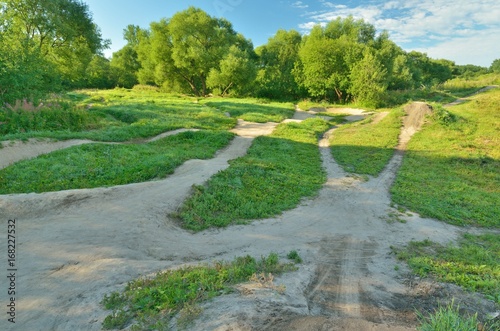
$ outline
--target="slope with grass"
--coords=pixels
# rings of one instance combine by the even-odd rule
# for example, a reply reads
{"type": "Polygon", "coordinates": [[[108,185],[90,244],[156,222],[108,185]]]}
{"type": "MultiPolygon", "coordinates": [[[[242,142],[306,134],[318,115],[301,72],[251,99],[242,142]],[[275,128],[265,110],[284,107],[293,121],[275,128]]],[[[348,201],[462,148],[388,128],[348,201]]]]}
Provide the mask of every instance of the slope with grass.
{"type": "Polygon", "coordinates": [[[152,90],[137,90],[116,89],[112,90],[86,90],[69,93],[63,100],[56,100],[51,104],[39,108],[29,105],[24,108],[21,104],[15,112],[7,110],[0,111],[0,122],[6,123],[0,126],[0,140],[9,140],[35,138],[52,138],[64,140],[71,139],[87,139],[97,141],[108,141],[121,142],[139,138],[145,138],[154,136],[164,132],[182,128],[192,128],[214,130],[227,130],[233,128],[236,124],[236,119],[226,117],[223,111],[199,103],[198,99],[162,93],[152,90]],[[61,117],[61,106],[66,114],[73,114],[61,117]]]}
{"type": "Polygon", "coordinates": [[[457,225],[471,225],[485,227],[500,227],[500,134],[500,90],[496,89],[473,97],[470,101],[447,110],[439,109],[426,127],[420,132],[416,134],[410,143],[404,161],[391,190],[393,201],[421,214],[422,216],[436,218],[457,225]]]}
{"type": "Polygon", "coordinates": [[[245,99],[228,99],[214,98],[203,101],[206,105],[223,111],[229,113],[232,117],[242,119],[246,121],[259,123],[272,122],[279,123],[286,119],[291,118],[294,114],[294,105],[291,103],[272,102],[260,99],[253,99],[249,98],[245,99]]]}
{"type": "Polygon", "coordinates": [[[186,228],[197,231],[212,227],[224,227],[230,224],[243,223],[248,220],[259,219],[275,215],[296,206],[302,198],[315,195],[326,180],[318,147],[318,135],[327,130],[328,126],[327,122],[321,119],[309,119],[301,123],[280,124],[272,135],[255,139],[246,157],[232,161],[229,168],[210,179],[206,185],[194,187],[194,193],[184,204],[178,216],[186,228]]]}
{"type": "Polygon", "coordinates": [[[343,167],[345,171],[358,174],[377,176],[385,167],[393,155],[398,142],[398,137],[401,130],[403,112],[399,109],[393,109],[386,117],[379,122],[373,120],[373,116],[363,121],[350,124],[341,127],[335,131],[330,140],[332,154],[336,161],[343,167]]]}
{"type": "Polygon", "coordinates": [[[407,261],[409,265],[415,273],[422,277],[432,276],[442,281],[457,284],[467,289],[485,294],[490,299],[500,304],[500,254],[500,236],[495,234],[475,235],[465,234],[457,247],[451,244],[447,246],[440,245],[427,240],[420,242],[412,242],[404,249],[396,251],[399,259],[407,261]]]}
{"type": "Polygon", "coordinates": [[[162,178],[171,173],[181,164],[188,159],[205,159],[213,157],[216,151],[228,145],[235,134],[224,131],[199,131],[197,132],[184,132],[145,144],[92,144],[77,146],[47,154],[35,159],[23,161],[15,164],[0,171],[0,194],[43,192],[127,184],[162,178]]]}
{"type": "Polygon", "coordinates": [[[250,256],[240,257],[231,262],[219,261],[211,265],[201,265],[166,271],[159,273],[153,278],[141,278],[130,282],[122,293],[116,292],[105,296],[102,302],[105,308],[113,312],[104,319],[103,329],[121,329],[133,323],[136,328],[144,329],[167,329],[171,318],[177,314],[181,314],[178,327],[188,326],[190,320],[195,319],[202,309],[196,306],[212,298],[232,292],[234,284],[246,282],[253,276],[262,275],[278,275],[284,272],[297,270],[294,263],[280,263],[277,253],[272,253],[268,256],[262,256],[259,261],[250,256]]]}

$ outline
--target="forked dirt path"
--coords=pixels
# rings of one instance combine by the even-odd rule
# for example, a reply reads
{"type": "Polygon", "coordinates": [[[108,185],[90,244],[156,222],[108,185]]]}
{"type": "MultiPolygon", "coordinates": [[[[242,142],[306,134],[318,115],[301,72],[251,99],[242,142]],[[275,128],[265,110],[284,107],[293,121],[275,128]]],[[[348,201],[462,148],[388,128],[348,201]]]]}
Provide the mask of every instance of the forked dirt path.
{"type": "MultiPolygon", "coordinates": [[[[99,304],[105,294],[122,289],[128,281],[140,276],[189,263],[210,262],[248,254],[256,257],[276,252],[283,256],[296,249],[304,260],[299,270],[281,277],[274,282],[287,286],[283,295],[264,286],[241,285],[241,292],[217,298],[205,304],[203,313],[189,329],[201,330],[414,330],[415,322],[410,290],[403,282],[401,271],[395,271],[396,260],[390,253],[390,246],[428,238],[443,243],[456,239],[462,229],[416,216],[405,216],[408,224],[386,222],[391,202],[388,190],[401,163],[403,153],[397,153],[381,176],[365,182],[349,176],[333,160],[328,143],[329,131],[320,142],[321,155],[329,179],[316,198],[305,201],[297,208],[274,218],[254,222],[246,226],[237,226],[194,234],[182,230],[167,215],[175,211],[188,195],[193,184],[201,184],[219,171],[228,167],[228,161],[244,155],[256,135],[270,133],[276,124],[258,125],[240,121],[239,133],[230,146],[220,152],[211,160],[190,160],[177,169],[174,174],[163,180],[117,187],[38,194],[0,196],[0,226],[6,230],[8,219],[16,218],[18,254],[18,294],[16,324],[14,328],[5,318],[0,319],[0,330],[100,330],[102,322],[107,314],[99,304]]],[[[7,266],[6,254],[1,254],[0,265],[7,266]]],[[[1,290],[0,302],[6,302],[6,291],[1,290]]],[[[5,248],[5,236],[1,236],[0,243],[5,248]]],[[[176,330],[175,319],[170,327],[176,330]]],[[[5,151],[0,149],[0,160],[5,151]]]]}

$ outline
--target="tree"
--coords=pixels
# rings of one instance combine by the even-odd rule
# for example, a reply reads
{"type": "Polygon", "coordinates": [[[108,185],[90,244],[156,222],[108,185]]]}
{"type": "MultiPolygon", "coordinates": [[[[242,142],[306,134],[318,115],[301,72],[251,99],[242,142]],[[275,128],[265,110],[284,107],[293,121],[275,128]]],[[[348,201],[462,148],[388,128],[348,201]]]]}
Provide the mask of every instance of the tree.
{"type": "Polygon", "coordinates": [[[500,73],[500,59],[495,59],[492,63],[490,67],[490,71],[496,73],[500,73]]]}
{"type": "Polygon", "coordinates": [[[354,97],[356,101],[370,107],[379,107],[383,102],[384,96],[388,86],[388,72],[371,49],[366,49],[364,53],[363,59],[354,66],[350,76],[351,80],[351,86],[349,91],[354,97]]]}
{"type": "Polygon", "coordinates": [[[240,49],[236,46],[231,46],[227,55],[220,63],[220,69],[212,68],[207,79],[207,86],[214,89],[218,89],[220,95],[225,96],[230,90],[234,91],[236,95],[242,95],[253,83],[256,77],[256,67],[248,52],[240,49]]]}
{"type": "Polygon", "coordinates": [[[217,68],[221,60],[227,53],[231,45],[235,45],[244,49],[249,47],[249,43],[235,32],[230,22],[224,19],[213,18],[200,9],[191,7],[185,11],[174,14],[169,24],[172,41],[172,58],[176,67],[184,74],[184,78],[189,84],[193,90],[197,95],[207,95],[207,89],[206,80],[210,71],[214,68],[217,68]]]}
{"type": "Polygon", "coordinates": [[[408,63],[417,87],[418,86],[433,86],[446,81],[453,77],[452,70],[455,64],[451,61],[447,60],[435,60],[428,57],[426,53],[422,53],[415,51],[408,53],[408,63]]]}
{"type": "MultiPolygon", "coordinates": [[[[345,102],[349,97],[350,73],[355,64],[363,57],[363,50],[368,46],[364,43],[366,38],[367,33],[360,34],[357,29],[350,28],[346,30],[345,26],[351,27],[351,19],[346,20],[348,23],[344,26],[342,19],[339,19],[330,23],[324,28],[319,25],[313,28],[309,36],[306,37],[299,52],[299,57],[300,61],[296,64],[294,74],[299,83],[306,88],[311,95],[315,97],[323,97],[331,99],[334,96],[338,101],[345,102]],[[347,35],[341,34],[345,29],[348,33],[347,35]]],[[[359,24],[363,27],[365,26],[362,19],[359,24]]]]}
{"type": "Polygon", "coordinates": [[[191,7],[186,10],[175,14],[171,19],[165,19],[151,24],[151,36],[138,46],[138,57],[142,68],[138,74],[141,83],[153,80],[155,84],[170,88],[183,88],[187,85],[195,95],[203,96],[208,93],[207,79],[212,69],[219,70],[221,62],[226,56],[233,45],[249,54],[251,58],[255,57],[252,43],[233,30],[232,26],[227,20],[214,18],[198,8],[191,7]]]}
{"type": "Polygon", "coordinates": [[[102,55],[94,55],[88,66],[87,66],[85,75],[86,77],[86,81],[85,86],[89,88],[108,89],[116,86],[116,82],[113,77],[111,70],[110,61],[102,55]]]}
{"type": "Polygon", "coordinates": [[[302,40],[300,33],[294,30],[287,31],[283,30],[279,30],[276,35],[269,39],[267,44],[261,47],[256,50],[260,59],[260,69],[258,75],[258,82],[260,89],[259,94],[265,97],[276,98],[283,98],[283,96],[298,98],[305,95],[305,91],[298,85],[293,74],[294,67],[299,58],[299,51],[302,40]]]}
{"type": "Polygon", "coordinates": [[[139,58],[139,48],[142,42],[147,43],[149,36],[149,32],[134,25],[128,25],[123,31],[123,36],[127,43],[123,48],[113,54],[110,65],[111,65],[112,73],[117,85],[121,87],[130,88],[137,84],[139,81],[138,77],[141,66],[139,58]]]}
{"type": "Polygon", "coordinates": [[[97,27],[93,22],[87,6],[80,1],[74,0],[5,0],[0,5],[4,5],[0,11],[1,30],[0,47],[0,59],[4,73],[8,71],[9,75],[1,77],[3,95],[5,99],[20,98],[26,98],[33,99],[49,91],[58,90],[61,86],[66,87],[81,86],[85,80],[86,67],[92,60],[94,54],[98,54],[107,46],[107,42],[103,40],[97,27]]]}

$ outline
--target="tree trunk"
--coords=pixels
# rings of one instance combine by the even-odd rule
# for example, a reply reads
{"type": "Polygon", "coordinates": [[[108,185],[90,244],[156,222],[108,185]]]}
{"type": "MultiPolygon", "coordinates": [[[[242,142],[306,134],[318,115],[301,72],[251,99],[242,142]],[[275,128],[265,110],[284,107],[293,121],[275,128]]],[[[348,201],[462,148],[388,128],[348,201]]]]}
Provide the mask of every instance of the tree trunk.
{"type": "Polygon", "coordinates": [[[231,87],[232,87],[233,83],[232,81],[224,90],[222,93],[222,96],[224,96],[231,87]]]}
{"type": "Polygon", "coordinates": [[[336,93],[339,100],[340,101],[342,102],[343,101],[342,98],[343,93],[339,89],[335,87],[334,90],[335,88],[335,93],[336,93]]]}
{"type": "Polygon", "coordinates": [[[200,78],[202,86],[203,93],[203,97],[206,97],[207,93],[205,92],[207,92],[206,79],[204,75],[202,74],[201,73],[200,78]]]}

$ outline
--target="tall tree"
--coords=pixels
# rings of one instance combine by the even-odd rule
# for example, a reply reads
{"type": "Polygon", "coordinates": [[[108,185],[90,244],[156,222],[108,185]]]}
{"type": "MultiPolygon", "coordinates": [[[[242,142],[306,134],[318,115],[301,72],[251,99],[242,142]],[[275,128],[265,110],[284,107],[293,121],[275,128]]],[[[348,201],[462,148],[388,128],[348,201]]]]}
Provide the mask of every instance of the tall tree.
{"type": "Polygon", "coordinates": [[[262,46],[256,50],[260,58],[260,69],[258,75],[258,82],[260,89],[259,94],[265,97],[276,98],[288,97],[297,98],[305,95],[304,90],[297,83],[293,75],[293,71],[295,64],[299,58],[299,51],[302,40],[300,33],[294,30],[287,31],[283,30],[279,30],[274,37],[269,38],[268,43],[262,46]]]}
{"type": "Polygon", "coordinates": [[[387,71],[372,49],[367,48],[365,50],[363,59],[357,63],[353,68],[350,76],[351,80],[351,85],[349,92],[352,94],[356,101],[370,107],[378,107],[383,103],[384,97],[388,84],[388,75],[387,71]]]}
{"type": "Polygon", "coordinates": [[[154,80],[157,85],[180,87],[188,86],[195,95],[205,96],[208,92],[207,79],[212,69],[220,70],[221,62],[229,52],[231,46],[235,46],[254,57],[253,44],[234,31],[232,26],[227,20],[214,18],[198,8],[191,7],[186,10],[175,14],[171,19],[165,19],[151,24],[151,35],[149,39],[139,45],[138,52],[139,58],[142,68],[139,72],[139,77],[141,82],[154,80]]]}
{"type": "Polygon", "coordinates": [[[352,69],[356,63],[362,59],[363,55],[363,50],[368,46],[366,43],[371,36],[363,21],[354,21],[349,17],[344,25],[344,20],[340,19],[330,22],[326,27],[318,26],[314,27],[309,36],[305,38],[302,46],[299,52],[299,61],[296,66],[294,73],[297,80],[308,90],[311,95],[316,97],[335,98],[340,101],[346,101],[349,97],[349,93],[350,81],[349,76],[352,69]]]}
{"type": "Polygon", "coordinates": [[[141,68],[141,66],[138,53],[141,42],[146,42],[149,35],[148,31],[142,29],[138,26],[132,25],[128,25],[123,31],[123,35],[127,43],[123,48],[113,54],[110,65],[117,85],[121,87],[130,88],[139,82],[138,73],[141,68]]]}
{"type": "Polygon", "coordinates": [[[219,68],[212,68],[207,79],[207,86],[218,90],[218,94],[223,96],[227,95],[230,91],[234,91],[234,95],[242,95],[249,90],[256,78],[256,65],[248,52],[240,49],[236,46],[231,46],[227,55],[220,61],[219,68]]]}
{"type": "Polygon", "coordinates": [[[500,73],[500,57],[499,59],[495,59],[492,63],[490,67],[490,71],[497,73],[500,73]]]}
{"type": "Polygon", "coordinates": [[[58,89],[60,83],[67,87],[79,86],[85,79],[86,66],[90,63],[94,54],[98,54],[106,47],[107,43],[101,36],[99,30],[92,20],[91,15],[86,4],[77,0],[5,0],[0,3],[1,8],[0,13],[2,36],[0,40],[0,60],[3,66],[15,71],[9,76],[0,78],[3,85],[0,90],[9,90],[4,96],[31,98],[45,91],[58,89]],[[19,79],[24,80],[29,88],[19,91],[19,79]]]}

